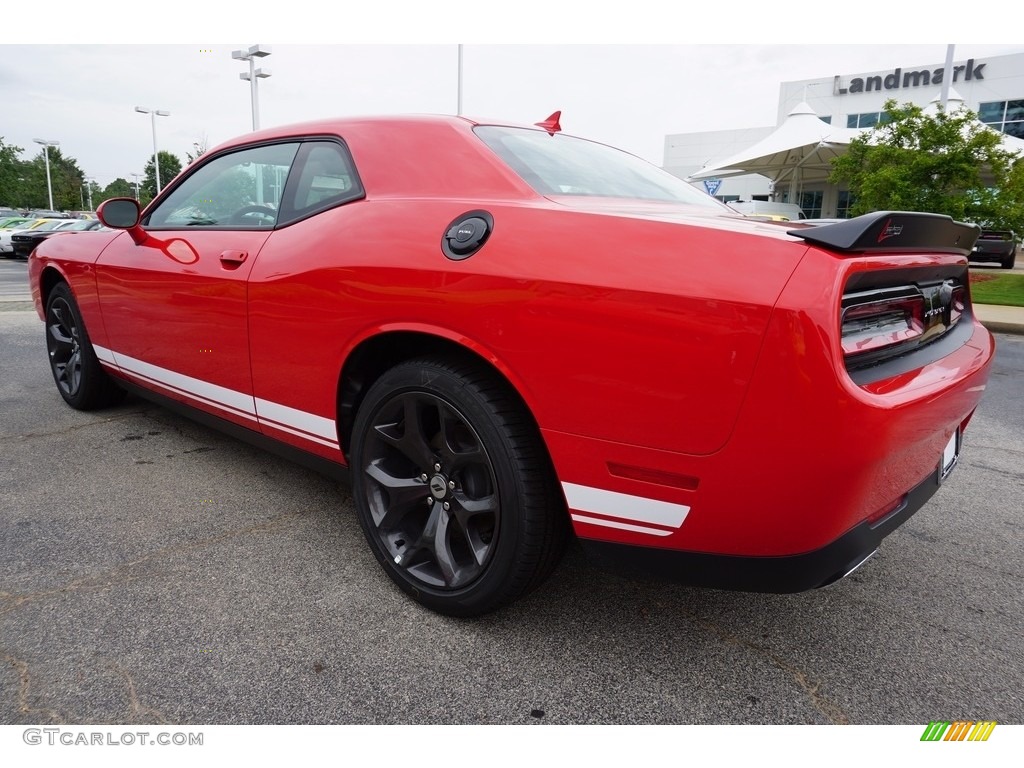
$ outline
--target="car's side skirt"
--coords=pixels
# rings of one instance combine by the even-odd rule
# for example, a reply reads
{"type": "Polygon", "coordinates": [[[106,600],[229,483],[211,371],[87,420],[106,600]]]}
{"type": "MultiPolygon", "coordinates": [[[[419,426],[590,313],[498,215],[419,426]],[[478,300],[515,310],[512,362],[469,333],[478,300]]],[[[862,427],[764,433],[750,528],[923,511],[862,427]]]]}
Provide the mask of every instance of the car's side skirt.
{"type": "Polygon", "coordinates": [[[155,391],[130,380],[119,377],[118,384],[130,392],[185,417],[274,454],[331,478],[346,483],[350,482],[350,472],[346,466],[290,445],[186,403],[155,391]]]}
{"type": "Polygon", "coordinates": [[[328,418],[255,397],[251,394],[233,390],[134,358],[98,345],[93,345],[98,359],[123,377],[128,377],[145,386],[156,387],[172,395],[184,396],[202,406],[219,410],[239,421],[266,426],[341,453],[335,422],[328,418]]]}

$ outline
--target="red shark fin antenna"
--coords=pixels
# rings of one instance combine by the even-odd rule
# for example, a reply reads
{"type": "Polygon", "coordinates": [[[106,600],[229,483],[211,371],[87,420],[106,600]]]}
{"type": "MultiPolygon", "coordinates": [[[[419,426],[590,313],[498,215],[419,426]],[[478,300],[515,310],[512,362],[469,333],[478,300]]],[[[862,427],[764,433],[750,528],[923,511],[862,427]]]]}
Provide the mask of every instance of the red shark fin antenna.
{"type": "Polygon", "coordinates": [[[559,110],[551,114],[546,120],[534,124],[544,129],[551,135],[561,131],[560,119],[561,111],[559,110]]]}

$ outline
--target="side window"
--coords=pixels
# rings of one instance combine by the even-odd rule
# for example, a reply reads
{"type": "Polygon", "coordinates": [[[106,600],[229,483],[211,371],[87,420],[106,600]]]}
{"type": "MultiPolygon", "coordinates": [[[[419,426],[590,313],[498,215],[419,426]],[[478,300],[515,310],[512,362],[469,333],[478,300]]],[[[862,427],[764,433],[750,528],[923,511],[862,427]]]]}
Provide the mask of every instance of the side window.
{"type": "Polygon", "coordinates": [[[343,203],[363,197],[363,189],[347,153],[341,145],[332,141],[311,141],[303,144],[295,163],[295,171],[286,192],[282,221],[292,221],[343,203]]]}
{"type": "Polygon", "coordinates": [[[183,181],[152,213],[143,224],[156,228],[208,227],[222,229],[271,229],[277,224],[286,182],[300,144],[294,142],[248,148],[219,157],[203,166],[183,181]]]}

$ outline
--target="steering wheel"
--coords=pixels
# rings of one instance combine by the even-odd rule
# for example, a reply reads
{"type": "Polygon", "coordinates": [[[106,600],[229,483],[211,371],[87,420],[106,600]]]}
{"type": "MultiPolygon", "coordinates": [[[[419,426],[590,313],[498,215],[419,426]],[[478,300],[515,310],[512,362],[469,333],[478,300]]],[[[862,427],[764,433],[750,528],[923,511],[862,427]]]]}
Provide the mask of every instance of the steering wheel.
{"type": "Polygon", "coordinates": [[[272,225],[276,221],[277,215],[277,211],[262,205],[248,205],[239,209],[232,213],[225,223],[228,224],[241,224],[254,222],[251,219],[247,221],[245,217],[254,214],[259,214],[266,218],[265,222],[258,222],[259,226],[265,223],[272,225]]]}

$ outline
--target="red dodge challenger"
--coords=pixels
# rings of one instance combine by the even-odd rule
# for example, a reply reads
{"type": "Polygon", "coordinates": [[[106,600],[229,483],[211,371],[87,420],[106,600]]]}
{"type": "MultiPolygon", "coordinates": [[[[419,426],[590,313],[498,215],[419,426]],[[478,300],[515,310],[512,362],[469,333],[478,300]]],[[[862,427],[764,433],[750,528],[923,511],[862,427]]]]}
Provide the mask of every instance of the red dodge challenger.
{"type": "Polygon", "coordinates": [[[30,257],[30,279],[58,392],[74,409],[102,408],[131,390],[253,441],[351,478],[357,514],[371,548],[388,575],[413,598],[437,611],[466,617],[492,610],[533,589],[550,573],[571,533],[601,562],[617,561],[696,585],[786,593],[828,585],[857,567],[934,493],[958,461],[964,432],[985,390],[995,343],[972,313],[966,263],[979,229],[935,214],[884,212],[819,226],[749,220],[634,155],[561,133],[556,120],[523,126],[426,116],[335,120],[265,130],[215,148],[185,170],[143,211],[130,199],[106,200],[98,216],[112,231],[49,238],[30,257]]]}

